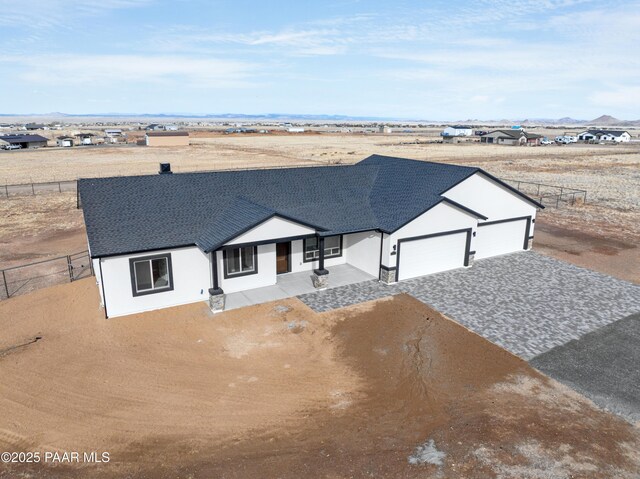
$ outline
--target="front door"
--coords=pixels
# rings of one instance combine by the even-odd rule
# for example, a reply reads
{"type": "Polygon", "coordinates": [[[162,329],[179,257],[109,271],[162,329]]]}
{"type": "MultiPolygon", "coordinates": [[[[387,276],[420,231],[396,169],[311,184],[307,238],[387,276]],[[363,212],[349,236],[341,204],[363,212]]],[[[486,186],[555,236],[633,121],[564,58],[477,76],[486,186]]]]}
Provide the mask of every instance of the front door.
{"type": "Polygon", "coordinates": [[[289,265],[290,257],[290,252],[291,242],[287,242],[283,243],[276,243],[276,249],[277,261],[276,259],[277,274],[288,273],[290,270],[290,263],[289,265]]]}

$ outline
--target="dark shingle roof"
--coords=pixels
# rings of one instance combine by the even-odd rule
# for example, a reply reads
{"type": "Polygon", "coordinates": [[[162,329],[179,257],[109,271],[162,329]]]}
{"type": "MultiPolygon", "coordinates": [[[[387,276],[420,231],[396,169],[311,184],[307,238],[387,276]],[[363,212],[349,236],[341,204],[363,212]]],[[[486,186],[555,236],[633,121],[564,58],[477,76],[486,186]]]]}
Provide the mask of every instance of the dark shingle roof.
{"type": "Polygon", "coordinates": [[[165,174],[146,176],[82,179],[78,183],[92,256],[98,257],[197,244],[205,252],[212,251],[252,227],[275,215],[312,226],[323,235],[328,235],[376,229],[392,232],[443,200],[440,194],[481,169],[425,162],[374,155],[354,165],[199,173],[165,174]]]}
{"type": "Polygon", "coordinates": [[[623,130],[617,130],[595,129],[590,129],[586,132],[593,135],[611,135],[616,137],[620,136],[625,133],[629,133],[627,131],[623,130]]]}
{"type": "Polygon", "coordinates": [[[46,142],[49,140],[44,137],[39,135],[25,134],[11,134],[9,135],[4,135],[0,136],[0,139],[10,143],[35,142],[46,142]]]}

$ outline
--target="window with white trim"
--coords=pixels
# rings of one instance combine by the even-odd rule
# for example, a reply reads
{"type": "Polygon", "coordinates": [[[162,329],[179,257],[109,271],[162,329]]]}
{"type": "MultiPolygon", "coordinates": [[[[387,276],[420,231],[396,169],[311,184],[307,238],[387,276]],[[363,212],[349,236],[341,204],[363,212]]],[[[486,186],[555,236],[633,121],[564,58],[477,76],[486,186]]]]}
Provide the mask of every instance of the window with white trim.
{"type": "Polygon", "coordinates": [[[230,277],[257,273],[257,246],[248,246],[239,248],[229,249],[224,251],[225,273],[225,277],[230,277]]]}
{"type": "MultiPolygon", "coordinates": [[[[324,258],[339,257],[342,253],[342,242],[341,235],[324,237],[324,258]]],[[[317,260],[319,257],[318,237],[315,237],[304,239],[304,261],[310,261],[317,260]]]]}
{"type": "Polygon", "coordinates": [[[157,255],[130,259],[130,268],[131,274],[133,295],[135,296],[173,290],[173,282],[171,266],[171,253],[161,255],[157,255]]]}

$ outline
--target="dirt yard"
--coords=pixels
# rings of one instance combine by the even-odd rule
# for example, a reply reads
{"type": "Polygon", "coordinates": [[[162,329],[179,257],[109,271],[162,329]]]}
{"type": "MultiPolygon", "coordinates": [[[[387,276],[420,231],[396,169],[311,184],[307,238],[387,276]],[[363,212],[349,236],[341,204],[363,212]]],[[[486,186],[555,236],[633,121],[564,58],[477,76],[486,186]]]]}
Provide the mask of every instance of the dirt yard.
{"type": "Polygon", "coordinates": [[[629,424],[600,410],[583,397],[534,371],[523,361],[454,323],[407,295],[317,315],[295,299],[212,315],[203,303],[105,321],[98,307],[97,289],[90,279],[47,289],[0,303],[0,449],[6,451],[109,452],[109,464],[0,465],[0,477],[35,474],[39,477],[366,477],[457,477],[635,478],[640,468],[640,431],[629,424]]]}

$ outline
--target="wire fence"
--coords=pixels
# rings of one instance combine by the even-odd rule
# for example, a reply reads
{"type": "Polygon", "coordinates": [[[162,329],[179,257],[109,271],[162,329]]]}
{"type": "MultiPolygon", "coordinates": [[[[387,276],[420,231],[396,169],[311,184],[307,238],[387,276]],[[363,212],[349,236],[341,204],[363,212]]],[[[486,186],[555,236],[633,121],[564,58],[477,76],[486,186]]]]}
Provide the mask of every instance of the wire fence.
{"type": "Polygon", "coordinates": [[[533,182],[508,179],[502,179],[508,184],[512,186],[521,192],[535,199],[546,207],[552,207],[559,208],[563,206],[572,206],[579,202],[583,204],[587,202],[587,191],[585,190],[533,182]]]}
{"type": "Polygon", "coordinates": [[[68,283],[94,275],[93,267],[87,250],[77,253],[0,270],[0,300],[6,299],[58,284],[68,283]]]}
{"type": "MultiPolygon", "coordinates": [[[[77,179],[65,180],[42,182],[34,182],[14,184],[8,184],[0,185],[0,199],[16,196],[31,196],[48,193],[77,192],[77,179]]],[[[325,166],[348,166],[350,163],[343,162],[339,160],[322,163],[312,164],[306,163],[285,165],[263,166],[251,166],[231,168],[226,168],[202,170],[191,170],[177,171],[174,173],[204,173],[234,171],[280,169],[325,166]]],[[[111,174],[113,175],[91,176],[86,176],[87,179],[94,178],[119,177],[128,176],[124,174],[111,174]]],[[[156,173],[144,173],[149,176],[153,176],[156,173]]]]}
{"type": "Polygon", "coordinates": [[[77,180],[66,180],[64,181],[57,181],[37,183],[11,184],[0,185],[0,196],[6,198],[13,196],[35,195],[45,193],[52,193],[73,192],[77,191],[77,180]]]}

